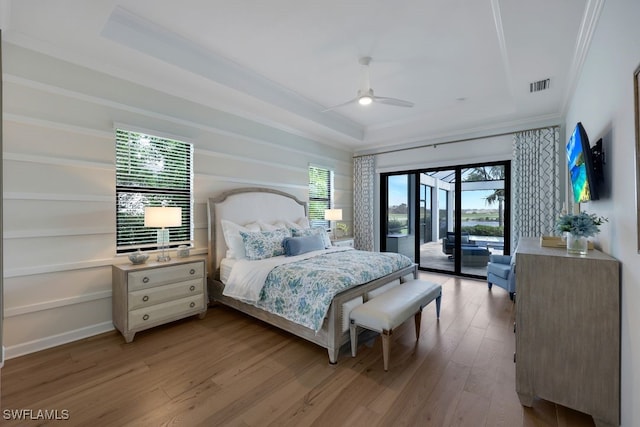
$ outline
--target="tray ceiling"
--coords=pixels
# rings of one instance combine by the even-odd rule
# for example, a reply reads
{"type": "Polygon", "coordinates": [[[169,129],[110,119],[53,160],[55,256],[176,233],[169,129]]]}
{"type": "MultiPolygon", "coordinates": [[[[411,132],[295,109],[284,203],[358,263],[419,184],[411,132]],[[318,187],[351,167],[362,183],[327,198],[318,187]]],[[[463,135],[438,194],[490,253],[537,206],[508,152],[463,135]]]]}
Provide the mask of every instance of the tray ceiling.
{"type": "Polygon", "coordinates": [[[5,40],[184,97],[244,117],[356,151],[521,128],[561,121],[574,88],[601,5],[601,1],[577,0],[522,2],[494,0],[469,1],[433,0],[384,1],[324,0],[318,3],[293,0],[249,1],[192,0],[172,1],[145,0],[97,1],[69,0],[3,0],[0,11],[5,40]],[[353,98],[360,87],[361,56],[371,56],[370,81],[376,95],[403,99],[416,103],[412,109],[373,103],[369,106],[349,105],[330,111],[323,110],[353,98]],[[548,82],[548,89],[530,92],[530,84],[539,81],[548,82]]]}

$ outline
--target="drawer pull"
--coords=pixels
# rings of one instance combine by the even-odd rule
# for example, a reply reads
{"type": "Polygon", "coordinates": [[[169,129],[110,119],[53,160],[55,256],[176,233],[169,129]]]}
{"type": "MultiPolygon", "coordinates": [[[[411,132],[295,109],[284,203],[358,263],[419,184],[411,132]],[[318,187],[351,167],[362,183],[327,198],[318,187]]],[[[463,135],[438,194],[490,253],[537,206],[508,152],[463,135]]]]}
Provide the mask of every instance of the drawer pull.
{"type": "Polygon", "coordinates": [[[150,279],[149,278],[145,276],[142,281],[144,282],[142,283],[146,283],[145,284],[149,282],[150,279]]]}
{"type": "Polygon", "coordinates": [[[147,314],[146,314],[141,318],[146,321],[147,320],[149,319],[149,315],[147,314]]]}
{"type": "Polygon", "coordinates": [[[196,289],[194,285],[191,285],[189,289],[191,291],[195,291],[195,289],[196,289]]]}
{"type": "Polygon", "coordinates": [[[143,302],[147,302],[149,300],[149,296],[145,295],[146,296],[143,296],[142,300],[143,302]]]}
{"type": "Polygon", "coordinates": [[[195,274],[195,269],[190,269],[190,274],[193,275],[195,274]]]}
{"type": "Polygon", "coordinates": [[[190,308],[194,308],[196,304],[194,303],[196,302],[191,302],[190,304],[190,308]]]}

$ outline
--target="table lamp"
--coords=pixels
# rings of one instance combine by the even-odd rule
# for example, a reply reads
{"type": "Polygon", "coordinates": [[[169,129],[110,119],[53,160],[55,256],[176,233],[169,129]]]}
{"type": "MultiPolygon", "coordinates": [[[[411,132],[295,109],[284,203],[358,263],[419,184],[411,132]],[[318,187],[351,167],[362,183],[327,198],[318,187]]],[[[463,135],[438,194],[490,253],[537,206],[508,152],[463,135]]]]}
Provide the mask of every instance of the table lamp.
{"type": "Polygon", "coordinates": [[[331,227],[331,221],[338,221],[342,220],[342,209],[326,209],[324,212],[324,219],[330,221],[330,226],[332,230],[333,237],[334,241],[336,237],[335,231],[335,227],[331,227]]]}
{"type": "Polygon", "coordinates": [[[168,261],[171,259],[168,253],[165,254],[165,248],[168,244],[169,240],[169,230],[165,229],[165,227],[176,227],[182,225],[181,216],[181,207],[145,207],[144,212],[144,227],[157,227],[161,228],[157,232],[157,239],[162,249],[161,254],[157,256],[157,261],[162,262],[168,261]]]}

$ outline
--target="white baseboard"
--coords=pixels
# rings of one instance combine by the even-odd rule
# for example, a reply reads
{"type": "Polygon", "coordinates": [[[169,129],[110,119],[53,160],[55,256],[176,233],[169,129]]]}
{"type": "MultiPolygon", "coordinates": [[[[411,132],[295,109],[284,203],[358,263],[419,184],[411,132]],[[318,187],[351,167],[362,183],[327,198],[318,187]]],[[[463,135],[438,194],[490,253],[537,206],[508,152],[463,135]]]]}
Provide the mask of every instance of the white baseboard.
{"type": "Polygon", "coordinates": [[[4,366],[5,356],[5,348],[3,345],[1,349],[1,353],[0,358],[1,356],[0,363],[0,369],[4,366]]]}
{"type": "MultiPolygon", "coordinates": [[[[12,346],[6,347],[6,360],[21,356],[54,347],[74,341],[89,337],[114,330],[114,326],[110,320],[102,323],[82,328],[56,335],[12,346]]],[[[4,355],[2,361],[5,360],[4,355]]],[[[5,348],[3,347],[3,354],[5,348]]]]}

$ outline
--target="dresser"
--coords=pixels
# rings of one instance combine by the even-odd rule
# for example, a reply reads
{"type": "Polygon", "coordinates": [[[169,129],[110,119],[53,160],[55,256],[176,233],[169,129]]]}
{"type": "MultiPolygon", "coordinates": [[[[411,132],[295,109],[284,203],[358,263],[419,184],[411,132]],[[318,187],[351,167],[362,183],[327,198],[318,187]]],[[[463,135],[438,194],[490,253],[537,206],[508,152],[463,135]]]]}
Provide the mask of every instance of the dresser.
{"type": "Polygon", "coordinates": [[[132,341],[137,332],[192,315],[198,315],[203,319],[207,309],[206,274],[206,256],[194,256],[186,258],[180,258],[166,262],[149,262],[141,265],[125,264],[112,266],[112,285],[113,289],[112,306],[114,326],[121,332],[127,343],[132,341]]]}
{"type": "Polygon", "coordinates": [[[597,250],[590,250],[586,256],[570,255],[563,249],[542,247],[538,238],[522,238],[516,250],[516,390],[523,406],[532,406],[534,397],[538,397],[592,415],[597,426],[618,426],[620,421],[620,266],[617,260],[597,250]]]}

